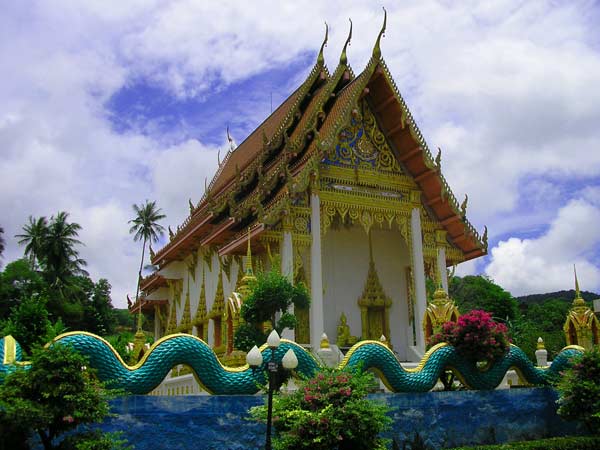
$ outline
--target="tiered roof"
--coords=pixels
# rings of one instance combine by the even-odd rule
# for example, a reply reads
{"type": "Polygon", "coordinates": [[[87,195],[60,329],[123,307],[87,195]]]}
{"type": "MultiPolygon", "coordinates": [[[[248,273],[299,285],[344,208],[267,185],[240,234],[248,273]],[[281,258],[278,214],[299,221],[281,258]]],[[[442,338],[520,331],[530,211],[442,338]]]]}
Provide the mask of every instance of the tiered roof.
{"type": "Polygon", "coordinates": [[[221,255],[244,252],[244,246],[250,237],[254,246],[260,246],[259,240],[253,238],[279,221],[289,210],[289,194],[307,189],[309,177],[307,173],[316,174],[320,162],[335,145],[340,128],[348,122],[359,100],[365,99],[370,106],[397,159],[423,192],[423,202],[447,231],[448,240],[463,252],[465,261],[483,255],[487,250],[487,235],[481,237],[466,218],[466,201],[460,206],[441,172],[439,157],[434,160],[428,147],[394,81],[381,55],[379,44],[385,30],[385,20],[371,58],[364,70],[356,77],[347,61],[346,49],[351,37],[351,31],[335,71],[331,75],[324,63],[323,49],[327,41],[327,33],[315,64],[306,79],[295,92],[234,150],[225,157],[203,197],[167,244],[153,256],[152,263],[160,266],[184,258],[200,246],[214,248],[221,255]]]}

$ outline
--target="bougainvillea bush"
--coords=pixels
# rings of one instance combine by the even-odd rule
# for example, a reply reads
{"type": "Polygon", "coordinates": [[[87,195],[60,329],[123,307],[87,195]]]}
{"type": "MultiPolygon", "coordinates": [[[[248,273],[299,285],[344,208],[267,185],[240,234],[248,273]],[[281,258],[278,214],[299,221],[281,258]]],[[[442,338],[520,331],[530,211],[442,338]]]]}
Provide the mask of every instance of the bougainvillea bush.
{"type": "Polygon", "coordinates": [[[495,322],[492,318],[491,314],[481,310],[474,310],[464,315],[460,316],[456,322],[447,322],[443,324],[441,330],[432,336],[429,342],[430,347],[439,343],[446,342],[455,347],[459,354],[474,362],[491,362],[505,355],[509,351],[510,340],[507,327],[503,324],[495,322]]]}
{"type": "MultiPolygon", "coordinates": [[[[392,420],[385,414],[390,410],[386,405],[366,398],[375,381],[372,374],[367,372],[331,369],[324,369],[313,378],[300,382],[297,390],[290,393],[283,393],[276,395],[273,401],[273,425],[276,431],[273,448],[280,450],[302,449],[327,450],[385,449],[387,441],[378,435],[388,427],[392,420]]],[[[267,412],[265,406],[253,407],[250,412],[253,418],[262,421],[266,420],[267,412]]]]}

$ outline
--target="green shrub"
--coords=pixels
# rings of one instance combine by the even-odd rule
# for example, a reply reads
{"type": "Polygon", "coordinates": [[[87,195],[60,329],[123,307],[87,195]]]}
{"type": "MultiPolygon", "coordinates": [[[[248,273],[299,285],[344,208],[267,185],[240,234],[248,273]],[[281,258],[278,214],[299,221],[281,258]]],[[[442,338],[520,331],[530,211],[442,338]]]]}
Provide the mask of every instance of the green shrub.
{"type": "Polygon", "coordinates": [[[465,447],[456,448],[452,450],[507,450],[511,449],[516,450],[596,450],[600,448],[600,437],[591,437],[586,436],[582,437],[563,437],[521,442],[517,442],[497,445],[492,445],[465,447]]]}
{"type": "Polygon", "coordinates": [[[560,394],[558,414],[568,420],[582,420],[593,434],[600,434],[600,350],[597,346],[592,349],[585,352],[580,356],[573,358],[571,367],[564,372],[557,387],[560,394]]]}
{"type": "MultiPolygon", "coordinates": [[[[27,448],[26,439],[34,435],[38,435],[45,450],[68,448],[103,450],[111,438],[99,432],[89,432],[82,435],[72,434],[64,445],[59,443],[63,434],[74,431],[78,426],[102,421],[109,413],[108,399],[110,394],[96,378],[93,371],[87,368],[87,359],[66,345],[56,345],[47,349],[34,350],[30,368],[26,370],[21,368],[6,377],[0,388],[0,449],[27,448]]],[[[118,442],[113,442],[112,448],[122,448],[118,442]]]]}
{"type": "MultiPolygon", "coordinates": [[[[274,448],[280,450],[296,450],[300,449],[325,450],[385,449],[387,440],[380,438],[379,434],[388,428],[392,420],[385,414],[390,410],[386,405],[366,398],[374,382],[373,374],[366,372],[351,372],[347,370],[328,369],[320,372],[313,378],[300,382],[297,390],[291,393],[283,393],[276,395],[273,401],[273,425],[276,431],[274,448]]],[[[266,406],[252,408],[250,412],[254,419],[265,421],[267,414],[266,406]]]]}

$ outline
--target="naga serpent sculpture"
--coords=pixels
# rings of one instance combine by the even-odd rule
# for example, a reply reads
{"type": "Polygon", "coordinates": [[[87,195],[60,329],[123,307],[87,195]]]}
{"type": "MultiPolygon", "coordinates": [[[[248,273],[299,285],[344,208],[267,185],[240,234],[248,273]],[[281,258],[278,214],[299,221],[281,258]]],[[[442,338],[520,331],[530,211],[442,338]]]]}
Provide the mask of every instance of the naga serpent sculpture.
{"type": "MultiPolygon", "coordinates": [[[[68,344],[89,359],[89,366],[96,370],[99,379],[107,383],[109,387],[121,389],[132,394],[146,394],[158,386],[173,367],[179,364],[190,366],[198,383],[209,393],[218,395],[255,394],[265,382],[266,361],[260,368],[252,369],[247,365],[235,368],[223,366],[214,352],[205,342],[194,336],[186,334],[173,334],[157,340],[135,366],[128,366],[109,343],[101,337],[85,332],[70,332],[59,336],[47,345],[68,344]]],[[[483,390],[497,387],[509,369],[514,368],[523,380],[533,385],[548,384],[570,365],[570,359],[584,351],[580,346],[566,346],[556,357],[550,367],[542,369],[534,366],[522,350],[513,345],[505,356],[482,370],[472,362],[459,355],[454,347],[444,343],[435,345],[424,356],[416,368],[406,369],[402,367],[390,349],[379,341],[361,341],[352,347],[338,367],[362,370],[373,370],[377,372],[386,386],[393,392],[426,392],[433,388],[444,370],[451,369],[468,388],[483,390]]],[[[275,359],[280,361],[288,349],[292,348],[298,360],[298,366],[295,371],[300,376],[310,377],[320,370],[321,366],[310,352],[292,341],[282,340],[280,345],[275,351],[275,359]]],[[[21,367],[27,368],[30,364],[22,361],[22,352],[20,346],[10,335],[0,339],[0,355],[4,356],[0,369],[0,374],[7,374],[21,367]]],[[[260,350],[264,355],[264,361],[271,358],[266,343],[260,350]]]]}

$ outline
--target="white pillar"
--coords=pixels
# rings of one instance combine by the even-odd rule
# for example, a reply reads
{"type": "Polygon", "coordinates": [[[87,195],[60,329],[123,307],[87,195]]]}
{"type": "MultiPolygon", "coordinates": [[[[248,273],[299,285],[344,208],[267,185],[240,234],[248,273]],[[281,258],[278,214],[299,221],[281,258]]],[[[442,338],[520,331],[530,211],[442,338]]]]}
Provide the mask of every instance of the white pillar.
{"type": "MultiPolygon", "coordinates": [[[[293,284],[293,246],[292,235],[290,231],[284,231],[283,235],[281,251],[281,273],[293,284]]],[[[283,338],[295,341],[295,331],[285,328],[282,333],[283,338]]],[[[292,304],[287,311],[292,314],[294,313],[294,308],[292,304]]]]}
{"type": "Polygon", "coordinates": [[[211,318],[207,323],[208,329],[207,343],[210,347],[214,346],[214,322],[211,318]]]}
{"type": "Polygon", "coordinates": [[[415,312],[416,346],[419,353],[424,353],[425,349],[425,343],[422,325],[426,308],[426,294],[425,275],[423,254],[420,212],[420,208],[414,208],[411,213],[411,230],[412,240],[413,262],[413,273],[415,284],[415,312]]]}
{"type": "Polygon", "coordinates": [[[292,235],[290,231],[284,231],[283,236],[281,252],[281,269],[282,273],[289,281],[293,283],[293,250],[292,235]]]}
{"type": "Polygon", "coordinates": [[[321,336],[324,332],[323,301],[321,246],[320,202],[318,194],[313,193],[310,200],[311,208],[311,233],[312,237],[311,248],[311,294],[310,317],[310,341],[313,352],[319,351],[321,336]]]}
{"type": "Polygon", "coordinates": [[[446,260],[445,247],[438,247],[437,262],[437,266],[439,271],[439,275],[442,285],[443,289],[448,293],[448,282],[446,266],[446,260]]]}

